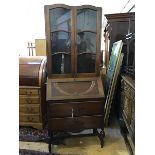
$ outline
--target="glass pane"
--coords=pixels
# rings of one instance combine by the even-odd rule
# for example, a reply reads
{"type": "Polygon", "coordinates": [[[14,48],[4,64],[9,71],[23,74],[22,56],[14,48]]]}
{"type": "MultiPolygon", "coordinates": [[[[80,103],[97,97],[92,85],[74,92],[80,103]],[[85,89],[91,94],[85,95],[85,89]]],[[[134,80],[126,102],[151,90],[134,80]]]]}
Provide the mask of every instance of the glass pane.
{"type": "Polygon", "coordinates": [[[71,54],[70,37],[70,33],[64,32],[54,32],[54,34],[53,32],[51,36],[52,54],[52,73],[55,74],[62,74],[71,73],[71,54]]]}
{"type": "Polygon", "coordinates": [[[78,33],[80,31],[89,30],[97,32],[96,31],[96,22],[97,22],[96,20],[97,16],[97,12],[93,10],[89,9],[78,9],[77,12],[77,29],[78,33]]]}
{"type": "Polygon", "coordinates": [[[96,35],[95,33],[87,32],[80,32],[79,34],[78,32],[77,39],[77,52],[80,53],[87,52],[96,53],[96,35]]]}
{"type": "Polygon", "coordinates": [[[70,33],[64,32],[55,32],[51,34],[51,43],[52,47],[51,45],[52,54],[59,52],[65,52],[70,53],[71,51],[71,44],[70,37],[70,33]]]}
{"type": "Polygon", "coordinates": [[[80,32],[79,34],[78,32],[77,39],[77,72],[80,73],[93,73],[95,72],[96,56],[96,34],[91,32],[80,32]]]}
{"type": "Polygon", "coordinates": [[[85,53],[86,54],[82,54],[78,56],[77,65],[77,72],[80,73],[94,73],[95,71],[95,65],[96,59],[96,55],[85,53]]]}
{"type": "Polygon", "coordinates": [[[122,40],[118,41],[114,43],[113,44],[112,50],[109,62],[108,67],[106,78],[106,87],[105,89],[106,93],[108,92],[109,88],[109,87],[111,84],[112,80],[114,77],[115,72],[117,65],[117,63],[120,58],[120,56],[123,44],[122,40]]]}
{"type": "Polygon", "coordinates": [[[51,29],[52,31],[61,30],[70,31],[71,27],[70,25],[71,21],[70,23],[71,15],[71,11],[69,9],[63,8],[54,8],[56,9],[51,9],[50,12],[50,21],[51,29]]]}
{"type": "Polygon", "coordinates": [[[71,73],[71,56],[66,54],[56,54],[52,56],[52,73],[55,74],[62,74],[71,73]]]}

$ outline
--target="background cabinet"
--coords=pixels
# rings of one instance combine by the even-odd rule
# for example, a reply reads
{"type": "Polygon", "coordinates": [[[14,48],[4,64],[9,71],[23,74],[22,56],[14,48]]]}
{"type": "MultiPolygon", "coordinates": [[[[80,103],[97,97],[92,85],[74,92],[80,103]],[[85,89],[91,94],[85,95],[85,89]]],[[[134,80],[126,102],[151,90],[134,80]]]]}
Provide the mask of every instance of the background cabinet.
{"type": "MultiPolygon", "coordinates": [[[[105,31],[108,31],[109,35],[110,44],[109,45],[109,49],[105,52],[109,52],[107,53],[106,54],[106,62],[107,60],[106,66],[108,66],[109,58],[111,54],[112,48],[113,43],[119,40],[122,40],[123,42],[123,46],[122,51],[124,55],[122,66],[123,67],[127,66],[128,65],[133,66],[134,64],[133,59],[134,61],[134,46],[133,44],[128,47],[129,46],[128,42],[127,37],[126,35],[131,34],[129,33],[135,34],[135,13],[133,12],[129,12],[131,13],[127,13],[111,14],[105,14],[105,18],[106,17],[108,21],[109,27],[107,27],[105,31]],[[129,55],[127,52],[129,47],[130,49],[129,55]]],[[[107,45],[107,42],[106,43],[107,45]]]]}

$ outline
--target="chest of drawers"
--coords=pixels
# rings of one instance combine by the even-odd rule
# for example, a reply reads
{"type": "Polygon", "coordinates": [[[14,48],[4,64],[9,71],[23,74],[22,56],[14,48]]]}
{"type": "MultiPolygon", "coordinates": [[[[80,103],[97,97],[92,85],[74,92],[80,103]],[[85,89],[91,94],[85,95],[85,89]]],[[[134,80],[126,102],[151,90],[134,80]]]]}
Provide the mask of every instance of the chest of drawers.
{"type": "Polygon", "coordinates": [[[19,125],[22,126],[30,126],[38,129],[42,129],[44,126],[46,114],[46,104],[45,100],[46,96],[46,89],[45,85],[46,79],[46,71],[45,73],[46,67],[46,57],[40,57],[36,56],[38,57],[20,57],[19,60],[19,125]]]}

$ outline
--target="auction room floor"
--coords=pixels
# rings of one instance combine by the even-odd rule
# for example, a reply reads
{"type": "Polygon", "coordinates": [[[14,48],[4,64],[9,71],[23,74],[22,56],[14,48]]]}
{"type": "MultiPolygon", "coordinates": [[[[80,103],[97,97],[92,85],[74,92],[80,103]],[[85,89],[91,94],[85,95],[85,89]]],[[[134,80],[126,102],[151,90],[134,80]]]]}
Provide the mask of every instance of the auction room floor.
{"type": "MultiPolygon", "coordinates": [[[[118,126],[113,127],[105,128],[105,134],[106,134],[104,147],[102,148],[101,149],[100,142],[97,136],[80,137],[76,137],[70,138],[65,139],[64,144],[66,145],[56,145],[52,146],[52,152],[56,153],[69,154],[91,155],[129,155],[125,142],[120,132],[120,130],[118,126]]],[[[39,151],[48,152],[48,144],[44,143],[34,142],[24,142],[20,141],[19,144],[20,149],[26,149],[35,150],[39,151]]]]}

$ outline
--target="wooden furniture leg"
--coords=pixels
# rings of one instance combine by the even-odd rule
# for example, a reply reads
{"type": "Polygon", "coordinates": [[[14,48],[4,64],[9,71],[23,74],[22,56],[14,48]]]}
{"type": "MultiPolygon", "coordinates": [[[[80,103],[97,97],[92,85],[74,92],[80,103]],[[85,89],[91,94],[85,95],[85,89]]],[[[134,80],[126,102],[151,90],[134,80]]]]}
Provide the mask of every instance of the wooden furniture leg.
{"type": "Polygon", "coordinates": [[[104,141],[105,133],[103,128],[99,134],[98,132],[98,136],[100,140],[101,146],[102,149],[104,145],[104,141]]]}
{"type": "Polygon", "coordinates": [[[95,136],[98,132],[97,129],[93,129],[93,133],[95,136]]]}
{"type": "Polygon", "coordinates": [[[48,148],[50,154],[51,152],[51,150],[52,138],[53,135],[51,131],[48,131],[48,136],[50,137],[48,141],[48,148]]]}

